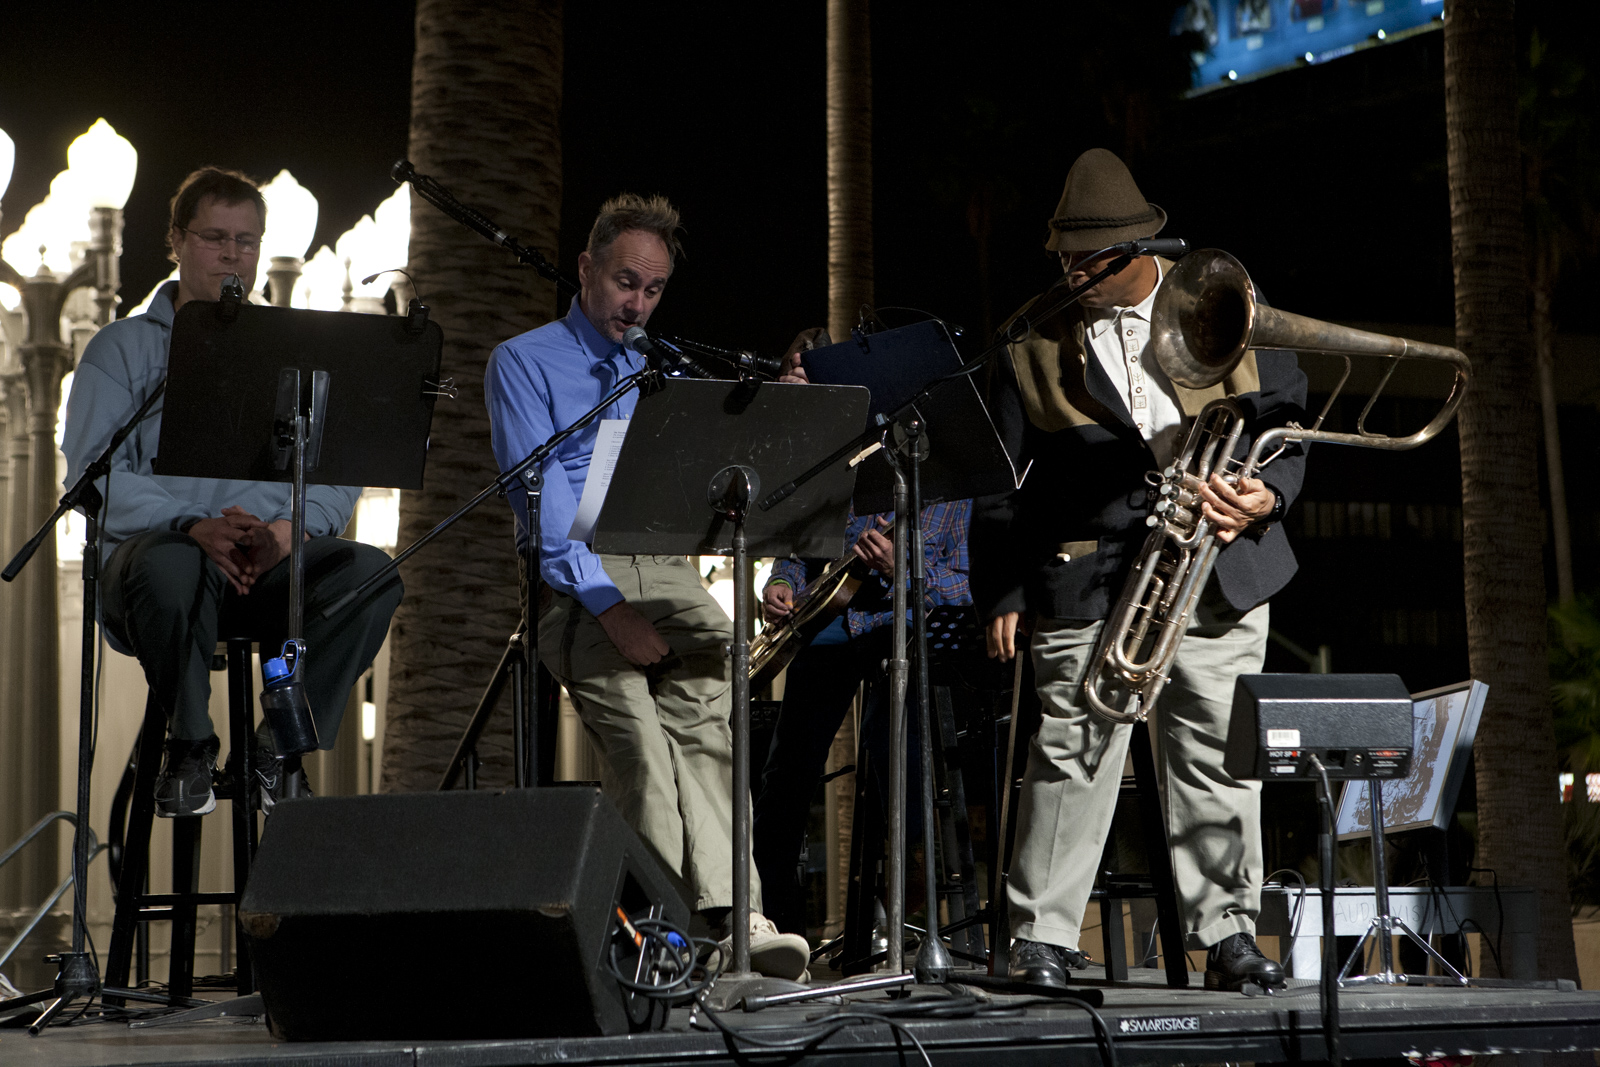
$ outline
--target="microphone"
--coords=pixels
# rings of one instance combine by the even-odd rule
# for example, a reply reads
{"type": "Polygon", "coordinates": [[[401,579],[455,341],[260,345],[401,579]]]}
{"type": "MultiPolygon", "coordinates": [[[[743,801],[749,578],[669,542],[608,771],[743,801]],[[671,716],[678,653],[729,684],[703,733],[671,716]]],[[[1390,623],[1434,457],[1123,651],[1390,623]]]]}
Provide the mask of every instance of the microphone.
{"type": "Polygon", "coordinates": [[[759,355],[748,351],[741,351],[734,354],[732,361],[742,370],[768,380],[774,380],[781,376],[783,360],[779,358],[759,355]]]}
{"type": "Polygon", "coordinates": [[[673,350],[651,339],[643,327],[635,325],[629,328],[624,334],[623,343],[641,353],[659,365],[678,368],[689,377],[708,379],[715,377],[685,354],[673,350]]]}
{"type": "Polygon", "coordinates": [[[1180,257],[1187,253],[1189,247],[1186,240],[1178,238],[1143,238],[1124,242],[1111,246],[1112,249],[1126,254],[1138,256],[1157,256],[1180,257]]]}

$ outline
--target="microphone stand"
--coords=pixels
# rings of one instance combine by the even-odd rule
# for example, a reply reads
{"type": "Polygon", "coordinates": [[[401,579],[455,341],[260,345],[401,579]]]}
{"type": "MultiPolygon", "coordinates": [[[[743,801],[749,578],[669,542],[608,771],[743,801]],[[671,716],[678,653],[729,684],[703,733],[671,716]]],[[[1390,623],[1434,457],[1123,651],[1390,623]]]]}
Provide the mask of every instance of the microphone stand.
{"type": "MultiPolygon", "coordinates": [[[[1125,268],[1145,250],[1132,243],[1112,247],[1119,253],[1108,265],[1082,285],[1048,299],[1036,313],[1020,315],[997,342],[955,370],[931,380],[891,413],[880,413],[865,430],[806,471],[771,492],[758,503],[761,510],[769,510],[819,474],[884,435],[888,428],[899,423],[905,438],[900,448],[905,459],[895,461],[896,562],[909,561],[895,573],[896,613],[892,667],[906,663],[905,614],[907,599],[912,615],[921,764],[920,798],[922,811],[927,928],[914,963],[914,977],[918,984],[941,984],[948,981],[953,963],[939,932],[935,850],[931,717],[927,649],[925,557],[921,512],[920,463],[926,444],[918,406],[943,384],[970,375],[986,366],[998,353],[1026,337],[1034,328],[1078,302],[1085,293],[1125,268]]],[[[889,851],[886,874],[892,883],[903,879],[906,760],[903,697],[908,681],[903,673],[891,683],[892,745],[889,851]]],[[[890,971],[903,971],[904,915],[903,882],[889,886],[890,906],[887,910],[890,971]]]]}
{"type": "Polygon", "coordinates": [[[389,176],[398,183],[409,183],[419,195],[451,218],[510,251],[524,265],[532,267],[543,277],[553,282],[559,291],[575,296],[580,290],[579,283],[546,259],[538,250],[524,245],[501,229],[485,215],[462,203],[432,177],[417,172],[413,164],[408,159],[401,159],[392,165],[389,176]]]}
{"type": "MultiPolygon", "coordinates": [[[[36,1037],[72,1002],[107,995],[168,1006],[195,1006],[204,1002],[103,985],[95,959],[87,951],[87,876],[91,844],[90,811],[95,705],[94,691],[100,544],[98,514],[104,499],[94,483],[109,474],[112,457],[164,393],[166,382],[164,376],[129,420],[114,433],[106,449],[85,470],[61,498],[52,514],[0,572],[0,579],[11,583],[49,535],[53,537],[57,521],[70,510],[81,509],[87,519],[82,570],[83,595],[76,817],[71,862],[74,893],[71,951],[48,957],[59,966],[52,988],[3,1002],[9,1008],[50,1001],[27,1031],[36,1037]]],[[[42,580],[54,580],[54,575],[45,575],[42,580]]]]}

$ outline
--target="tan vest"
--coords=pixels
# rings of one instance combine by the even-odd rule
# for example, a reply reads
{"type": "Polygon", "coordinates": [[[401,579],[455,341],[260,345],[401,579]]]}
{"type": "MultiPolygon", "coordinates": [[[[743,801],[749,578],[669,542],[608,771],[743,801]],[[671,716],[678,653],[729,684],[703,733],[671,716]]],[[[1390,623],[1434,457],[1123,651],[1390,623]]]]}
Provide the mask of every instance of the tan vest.
{"type": "MultiPolygon", "coordinates": [[[[1089,394],[1086,384],[1087,346],[1083,307],[1074,305],[1034,329],[1022,342],[1009,345],[1009,353],[1022,401],[1031,424],[1042,430],[1053,432],[1093,423],[1108,425],[1124,421],[1089,394]]],[[[1197,390],[1172,383],[1181,409],[1186,417],[1194,418],[1209,401],[1259,391],[1261,387],[1254,350],[1247,352],[1230,374],[1209,388],[1197,390]]],[[[1032,299],[1011,318],[1013,322],[1043,296],[1032,299]]],[[[1173,265],[1161,260],[1164,275],[1173,265]]]]}

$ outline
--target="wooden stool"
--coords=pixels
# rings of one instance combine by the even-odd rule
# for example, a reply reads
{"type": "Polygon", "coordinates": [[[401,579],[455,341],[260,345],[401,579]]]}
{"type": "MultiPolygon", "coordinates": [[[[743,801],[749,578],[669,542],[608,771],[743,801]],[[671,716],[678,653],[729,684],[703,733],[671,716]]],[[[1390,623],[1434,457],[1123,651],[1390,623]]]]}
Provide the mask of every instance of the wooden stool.
{"type": "Polygon", "coordinates": [[[154,786],[161,765],[168,718],[153,694],[148,697],[144,721],[112,808],[110,829],[116,906],[105,975],[106,985],[127,987],[136,941],[140,943],[140,980],[146,978],[145,924],[152,921],[172,922],[168,991],[176,998],[192,995],[197,906],[213,904],[234,904],[237,988],[240,996],[254,991],[255,985],[244,939],[239,935],[237,910],[258,842],[258,829],[250,804],[254,770],[251,753],[255,719],[251,657],[253,638],[225,636],[226,655],[213,657],[213,670],[227,670],[230,742],[231,752],[213,787],[218,798],[231,801],[234,879],[232,892],[198,892],[202,817],[173,818],[172,893],[160,894],[148,892],[150,835],[155,812],[154,786]],[[123,834],[123,813],[132,808],[123,834]]]}

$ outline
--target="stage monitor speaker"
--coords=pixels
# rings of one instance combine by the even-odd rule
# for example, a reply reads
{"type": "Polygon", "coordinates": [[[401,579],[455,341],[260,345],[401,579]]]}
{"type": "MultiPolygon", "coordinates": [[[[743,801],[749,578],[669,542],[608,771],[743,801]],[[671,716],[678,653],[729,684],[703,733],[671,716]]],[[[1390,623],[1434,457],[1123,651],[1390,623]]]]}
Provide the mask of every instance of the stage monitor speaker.
{"type": "MultiPolygon", "coordinates": [[[[662,1025],[664,1008],[624,992],[607,968],[621,908],[631,920],[656,915],[686,929],[689,910],[660,864],[596,788],[576,787],[315,798],[282,802],[269,819],[239,912],[273,1034],[288,1040],[510,1038],[623,1034],[662,1025]]],[[[632,940],[620,943],[632,978],[632,940]]]]}
{"type": "Polygon", "coordinates": [[[1404,777],[1409,768],[1413,745],[1412,699],[1399,676],[1382,674],[1255,674],[1237,678],[1223,768],[1237,779],[1302,780],[1316,777],[1309,760],[1314,753],[1323,764],[1330,780],[1404,777]]]}

